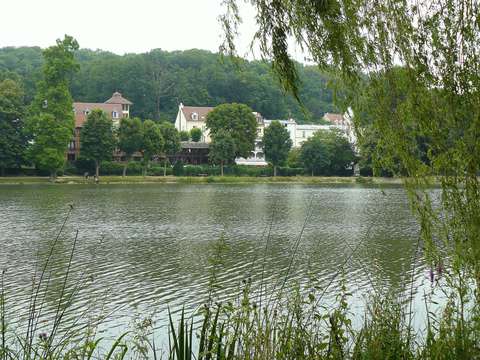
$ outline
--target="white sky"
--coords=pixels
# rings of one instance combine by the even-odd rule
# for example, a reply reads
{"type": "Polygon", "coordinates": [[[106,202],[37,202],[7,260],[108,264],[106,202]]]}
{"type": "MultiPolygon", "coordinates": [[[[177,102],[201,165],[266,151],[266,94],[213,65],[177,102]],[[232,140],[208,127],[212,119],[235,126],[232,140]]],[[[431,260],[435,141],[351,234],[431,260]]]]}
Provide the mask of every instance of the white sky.
{"type": "MultiPolygon", "coordinates": [[[[118,54],[147,52],[152,49],[159,48],[170,51],[197,48],[217,52],[222,41],[222,29],[217,17],[224,12],[220,0],[47,0],[0,0],[1,6],[0,29],[0,47],[11,46],[39,46],[44,48],[54,44],[56,39],[68,34],[76,38],[82,48],[99,49],[110,51],[118,54]]],[[[243,23],[240,29],[240,35],[236,42],[239,55],[251,58],[259,58],[258,54],[252,55],[248,49],[255,30],[254,10],[251,6],[239,1],[243,23]]],[[[304,61],[304,55],[293,47],[293,57],[300,61],[304,61]]]]}
{"type": "MultiPolygon", "coordinates": [[[[39,46],[43,48],[52,45],[57,38],[62,38],[65,33],[76,38],[82,48],[101,49],[120,54],[131,52],[145,52],[158,47],[169,51],[196,48],[217,51],[221,42],[221,28],[217,17],[222,13],[221,0],[37,0],[1,0],[0,47],[9,46],[39,46]]],[[[241,54],[246,52],[254,30],[253,9],[246,5],[242,9],[244,20],[241,37],[238,43],[241,54]]]]}

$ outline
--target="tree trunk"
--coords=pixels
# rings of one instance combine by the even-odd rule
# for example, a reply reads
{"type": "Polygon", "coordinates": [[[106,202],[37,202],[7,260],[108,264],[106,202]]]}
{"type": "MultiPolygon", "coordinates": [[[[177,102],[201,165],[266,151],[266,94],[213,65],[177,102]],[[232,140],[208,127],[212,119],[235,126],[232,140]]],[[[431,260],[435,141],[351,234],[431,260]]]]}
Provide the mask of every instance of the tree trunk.
{"type": "Polygon", "coordinates": [[[314,171],[312,169],[311,174],[312,178],[314,175],[314,171]]]}
{"type": "Polygon", "coordinates": [[[167,162],[168,160],[165,154],[164,167],[164,176],[166,176],[167,168],[167,162]]]}
{"type": "Polygon", "coordinates": [[[221,175],[223,178],[224,174],[224,168],[223,167],[224,165],[222,160],[220,166],[221,164],[221,175]]]}
{"type": "Polygon", "coordinates": [[[277,175],[277,167],[275,164],[274,166],[273,170],[274,168],[274,172],[273,176],[276,177],[277,175]]]}
{"type": "Polygon", "coordinates": [[[128,164],[128,159],[124,165],[123,170],[122,177],[126,177],[127,170],[128,164]]]}
{"type": "Polygon", "coordinates": [[[144,165],[143,173],[143,177],[146,177],[147,173],[148,163],[147,161],[144,165]]]}
{"type": "Polygon", "coordinates": [[[4,177],[5,175],[5,167],[2,166],[0,169],[0,176],[4,177]]]}
{"type": "Polygon", "coordinates": [[[56,177],[56,169],[54,170],[50,170],[50,181],[53,182],[55,181],[56,177]]]}
{"type": "Polygon", "coordinates": [[[98,160],[96,160],[95,163],[96,170],[95,171],[96,177],[99,178],[99,171],[100,165],[98,160]]]}

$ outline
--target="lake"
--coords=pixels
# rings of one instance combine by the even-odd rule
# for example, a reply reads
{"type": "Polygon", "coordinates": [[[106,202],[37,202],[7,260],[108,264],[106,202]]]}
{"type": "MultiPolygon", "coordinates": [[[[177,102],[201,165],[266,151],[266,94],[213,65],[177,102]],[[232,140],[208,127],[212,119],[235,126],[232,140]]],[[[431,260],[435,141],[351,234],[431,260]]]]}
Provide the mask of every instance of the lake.
{"type": "Polygon", "coordinates": [[[192,311],[205,302],[211,290],[216,298],[226,300],[237,296],[244,280],[251,279],[253,289],[258,290],[262,277],[269,293],[285,284],[288,290],[295,282],[304,287],[316,286],[325,291],[325,303],[329,305],[338,293],[342,278],[352,294],[352,310],[361,310],[363,299],[375,288],[402,289],[404,284],[414,278],[416,290],[429,288],[428,274],[416,250],[419,226],[411,214],[405,192],[402,187],[370,187],[359,185],[318,186],[270,184],[227,185],[213,184],[190,185],[176,184],[137,185],[0,185],[0,269],[5,269],[4,282],[7,295],[7,309],[12,325],[26,318],[33,277],[39,275],[65,219],[65,226],[52,252],[52,258],[45,274],[49,286],[40,295],[44,299],[45,329],[56,310],[77,229],[78,235],[66,292],[72,291],[81,284],[65,319],[66,323],[82,326],[97,316],[106,316],[99,330],[112,336],[130,327],[135,319],[153,318],[157,332],[163,333],[167,318],[167,306],[177,313],[184,305],[187,311],[192,311]],[[215,287],[208,286],[215,275],[215,287]],[[73,209],[66,220],[71,205],[73,209]]]}

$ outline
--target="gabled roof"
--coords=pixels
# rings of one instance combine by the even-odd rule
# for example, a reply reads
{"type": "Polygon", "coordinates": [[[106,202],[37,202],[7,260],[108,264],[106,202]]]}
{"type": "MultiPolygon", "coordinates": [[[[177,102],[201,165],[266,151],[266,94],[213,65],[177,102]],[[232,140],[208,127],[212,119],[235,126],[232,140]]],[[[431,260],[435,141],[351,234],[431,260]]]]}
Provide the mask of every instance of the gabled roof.
{"type": "Polygon", "coordinates": [[[344,118],[342,114],[329,113],[325,113],[324,115],[324,119],[334,124],[340,125],[341,124],[344,122],[344,118]]]}
{"type": "Polygon", "coordinates": [[[132,105],[133,103],[123,97],[122,97],[121,93],[117,92],[115,92],[110,99],[105,102],[107,104],[121,104],[132,105]]]}
{"type": "Polygon", "coordinates": [[[91,111],[96,109],[100,109],[104,111],[111,118],[113,110],[117,113],[120,118],[122,114],[122,104],[93,103],[86,103],[74,102],[73,105],[75,113],[75,128],[82,127],[87,118],[87,114],[85,114],[85,111],[91,111]]]}
{"type": "Polygon", "coordinates": [[[181,108],[184,115],[187,120],[193,120],[192,115],[195,112],[198,116],[198,120],[196,121],[206,121],[206,117],[208,113],[214,109],[214,107],[202,107],[186,106],[181,107],[181,108]]]}

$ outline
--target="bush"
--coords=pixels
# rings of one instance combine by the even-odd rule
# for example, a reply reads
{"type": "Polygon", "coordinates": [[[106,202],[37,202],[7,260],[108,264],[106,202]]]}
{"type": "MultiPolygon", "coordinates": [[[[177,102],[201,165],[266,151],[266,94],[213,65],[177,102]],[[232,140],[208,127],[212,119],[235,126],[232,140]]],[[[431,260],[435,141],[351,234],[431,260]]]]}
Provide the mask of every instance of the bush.
{"type": "Polygon", "coordinates": [[[305,172],[304,168],[299,168],[283,167],[279,167],[277,170],[277,174],[280,176],[300,176],[305,174],[305,172]]]}
{"type": "Polygon", "coordinates": [[[184,172],[184,166],[183,162],[179,160],[180,161],[176,161],[173,167],[173,175],[176,176],[183,176],[184,172]]]}
{"type": "MultiPolygon", "coordinates": [[[[151,167],[147,169],[147,175],[152,176],[163,176],[164,174],[164,167],[159,165],[152,165],[151,167]]],[[[172,175],[173,171],[171,166],[167,166],[166,173],[166,175],[172,175]]]]}
{"type": "MultiPolygon", "coordinates": [[[[124,164],[122,163],[113,162],[107,161],[102,161],[100,169],[100,175],[123,175],[123,170],[124,164]]],[[[141,162],[132,162],[128,163],[127,170],[127,175],[142,175],[142,170],[143,168],[141,162]]],[[[163,170],[162,173],[163,175],[163,170]]]]}
{"type": "Polygon", "coordinates": [[[73,162],[72,166],[74,167],[72,168],[76,168],[76,174],[78,175],[82,175],[87,172],[91,175],[95,174],[95,164],[93,160],[83,159],[85,158],[80,157],[80,158],[73,162]]]}
{"type": "MultiPolygon", "coordinates": [[[[273,176],[273,168],[269,166],[267,167],[240,165],[230,165],[224,167],[224,174],[232,176],[267,177],[265,176],[273,176]]],[[[182,167],[183,172],[177,174],[174,169],[174,175],[179,176],[220,176],[220,166],[202,165],[187,165],[182,167]]],[[[278,175],[283,176],[295,176],[304,174],[304,169],[301,168],[278,167],[278,175]]]]}

